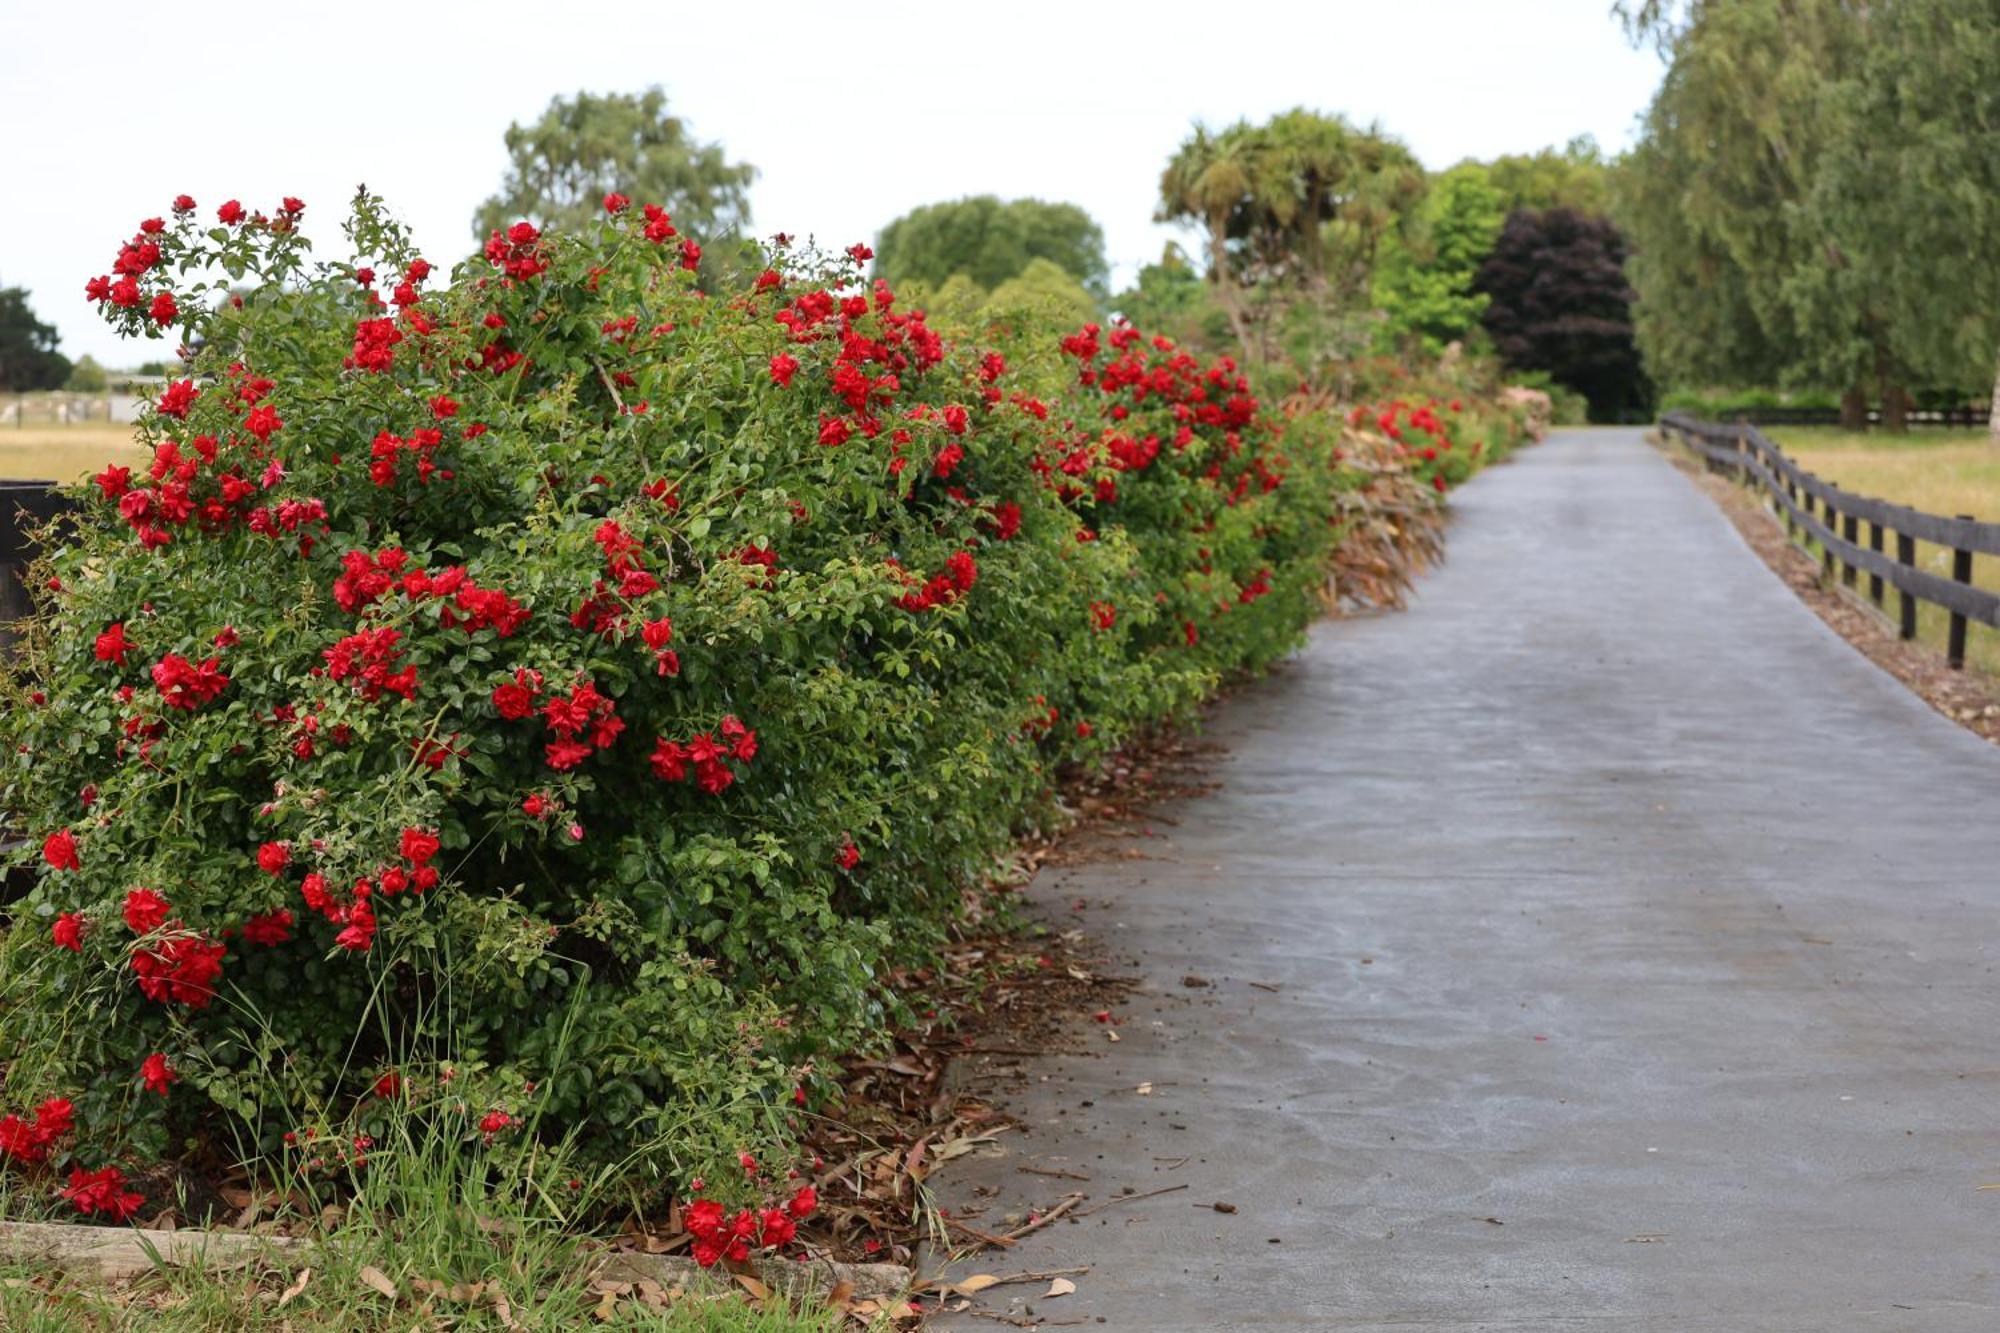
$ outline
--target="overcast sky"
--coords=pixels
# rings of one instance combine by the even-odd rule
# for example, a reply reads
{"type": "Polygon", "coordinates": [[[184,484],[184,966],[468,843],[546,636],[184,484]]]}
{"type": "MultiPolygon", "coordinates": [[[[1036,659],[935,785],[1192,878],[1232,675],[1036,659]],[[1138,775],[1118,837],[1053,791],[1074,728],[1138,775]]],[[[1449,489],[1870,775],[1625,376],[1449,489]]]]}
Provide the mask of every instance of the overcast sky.
{"type": "Polygon", "coordinates": [[[303,197],[322,255],[344,257],[337,216],[357,182],[384,194],[434,260],[453,262],[471,245],[470,214],[502,177],[506,124],[535,118],[554,94],[663,87],[697,134],[760,168],[752,205],[758,231],[787,230],[843,247],[918,204],[983,192],[1078,202],[1103,225],[1116,278],[1124,281],[1174,234],[1150,221],[1160,168],[1192,123],[1258,118],[1298,105],[1380,122],[1432,167],[1594,135],[1609,151],[1624,146],[1661,73],[1654,55],[1630,49],[1604,0],[1224,0],[1183,2],[764,3],[400,3],[379,8],[304,4],[0,0],[0,123],[8,127],[0,237],[0,285],[26,285],[40,316],[60,327],[63,351],[123,366],[164,354],[166,344],[127,344],[109,336],[81,295],[137,224],[186,190],[208,210],[229,196],[269,210],[284,193],[303,197]]]}

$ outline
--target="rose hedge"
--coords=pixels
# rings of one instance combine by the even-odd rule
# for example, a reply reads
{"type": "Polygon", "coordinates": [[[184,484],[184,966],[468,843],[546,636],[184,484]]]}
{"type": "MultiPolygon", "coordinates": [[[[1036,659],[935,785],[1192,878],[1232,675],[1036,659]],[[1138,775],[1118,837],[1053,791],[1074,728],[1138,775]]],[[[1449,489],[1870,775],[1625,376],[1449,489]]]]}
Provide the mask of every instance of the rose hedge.
{"type": "Polygon", "coordinates": [[[659,210],[611,198],[602,222],[574,237],[518,225],[443,280],[365,194],[347,223],[352,262],[313,263],[295,199],[267,217],[228,202],[207,226],[188,198],[142,227],[88,294],[127,333],[177,331],[197,350],[141,426],[152,466],[100,474],[43,561],[49,594],[9,681],[7,806],[30,832],[41,873],[0,947],[0,1055],[7,1062],[0,1153],[32,1169],[66,1168],[77,1207],[117,1218],[134,1208],[116,1168],[168,1156],[336,1174],[359,1168],[388,1117],[425,1107],[500,1164],[553,1140],[629,1185],[674,1188],[752,1153],[779,1153],[824,1064],[884,1031],[884,967],[919,956],[1020,827],[1046,809],[1054,773],[1196,704],[1222,680],[1291,649],[1314,611],[1334,530],[1338,422],[1319,413],[1282,429],[1235,370],[1117,327],[1060,335],[1028,318],[950,339],[861,277],[865,248],[827,262],[774,242],[755,281],[704,292],[699,252],[659,210]]]}

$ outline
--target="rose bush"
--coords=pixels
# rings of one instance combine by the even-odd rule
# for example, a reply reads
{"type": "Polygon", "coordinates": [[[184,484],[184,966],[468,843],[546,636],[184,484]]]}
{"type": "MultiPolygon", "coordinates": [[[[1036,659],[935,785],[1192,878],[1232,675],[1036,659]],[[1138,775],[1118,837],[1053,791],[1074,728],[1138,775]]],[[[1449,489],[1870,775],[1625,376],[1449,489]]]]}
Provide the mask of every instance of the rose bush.
{"type": "MultiPolygon", "coordinates": [[[[884,1032],[886,967],[921,955],[1023,823],[1047,811],[1053,776],[1290,649],[1315,610],[1341,480],[1331,418],[1282,431],[1235,370],[1122,328],[1057,332],[1020,319],[951,339],[862,275],[866,247],[826,260],[776,240],[743,290],[704,291],[700,251],[661,210],[612,196],[594,229],[561,237],[518,223],[446,278],[364,192],[346,224],[351,260],[313,261],[296,199],[265,215],[227,201],[206,221],[189,198],[143,225],[86,293],[126,333],[179,334],[194,351],[141,426],[150,467],[111,467],[79,489],[80,514],[47,538],[45,602],[7,682],[8,807],[31,834],[40,875],[0,946],[3,1156],[27,1169],[64,1170],[77,1207],[117,1218],[137,1207],[119,1171],[165,1157],[337,1175],[362,1170],[387,1117],[417,1108],[499,1166],[554,1139],[630,1188],[681,1193],[702,1174],[759,1195],[746,1153],[777,1161],[825,1063],[884,1032]]],[[[782,1215],[706,1241],[714,1252],[788,1232],[782,1215]]]]}

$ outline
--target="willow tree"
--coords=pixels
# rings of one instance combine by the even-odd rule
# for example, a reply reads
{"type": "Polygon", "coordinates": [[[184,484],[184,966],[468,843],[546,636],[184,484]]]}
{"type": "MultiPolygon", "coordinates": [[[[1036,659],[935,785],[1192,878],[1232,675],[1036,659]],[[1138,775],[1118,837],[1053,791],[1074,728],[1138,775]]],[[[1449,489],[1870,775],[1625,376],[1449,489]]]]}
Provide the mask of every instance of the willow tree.
{"type": "Polygon", "coordinates": [[[2000,26],[1991,13],[1955,0],[1898,0],[1872,13],[1866,48],[1857,76],[1846,81],[1838,94],[1841,122],[1854,128],[1829,156],[1812,198],[1812,211],[1823,220],[1851,269],[1865,274],[1883,311],[1896,358],[1918,368],[1933,389],[1960,391],[1991,387],[1991,439],[2000,446],[2000,215],[2000,26]]]}
{"type": "Polygon", "coordinates": [[[1669,69],[1645,119],[1642,137],[1618,171],[1618,220],[1637,252],[1632,268],[1639,339],[1656,374],[1668,380],[1770,378],[1786,384],[1838,387],[1849,424],[1863,424],[1871,389],[1891,417],[1907,402],[1908,365],[1898,356],[1884,292],[1843,241],[1839,220],[1821,208],[1820,173],[1854,130],[1843,86],[1860,69],[1869,12],[1845,0],[1734,0],[1728,4],[1644,7],[1638,16],[1669,58],[1669,69]]]}

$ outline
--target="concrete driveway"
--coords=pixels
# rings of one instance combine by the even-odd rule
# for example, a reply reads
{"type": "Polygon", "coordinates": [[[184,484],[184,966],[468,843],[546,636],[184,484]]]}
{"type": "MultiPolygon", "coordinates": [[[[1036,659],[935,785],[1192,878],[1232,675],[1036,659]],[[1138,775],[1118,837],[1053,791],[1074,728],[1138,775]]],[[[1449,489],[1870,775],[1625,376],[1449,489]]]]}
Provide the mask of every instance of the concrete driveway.
{"type": "MultiPolygon", "coordinates": [[[[1178,805],[1152,856],[1046,872],[1032,892],[1054,910],[1086,898],[1085,923],[1144,978],[1114,1045],[1033,1063],[1006,1156],[958,1162],[941,1180],[947,1205],[987,1204],[988,1219],[1060,1196],[1189,1187],[1051,1226],[975,1266],[989,1272],[1091,1265],[1072,1296],[1043,1300],[1042,1284],[987,1291],[985,1309],[1125,1330],[1346,1329],[2000,1330],[2000,1188],[2000,1095],[2000,753],[1937,716],[1822,626],[1745,547],[1727,521],[1632,430],[1562,432],[1460,492],[1447,565],[1426,578],[1407,613],[1319,626],[1302,656],[1219,711],[1209,737],[1227,746],[1214,795],[1178,805]],[[1020,1172],[1023,1165],[1090,1176],[1088,1183],[1020,1172]]],[[[965,1314],[943,1327],[996,1327],[965,1314]]]]}

